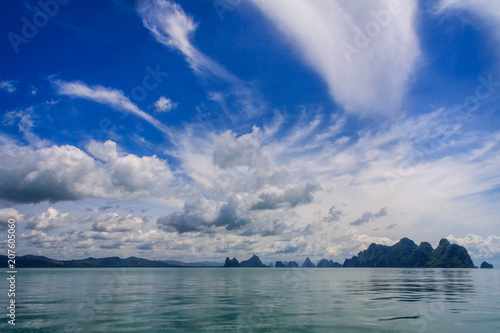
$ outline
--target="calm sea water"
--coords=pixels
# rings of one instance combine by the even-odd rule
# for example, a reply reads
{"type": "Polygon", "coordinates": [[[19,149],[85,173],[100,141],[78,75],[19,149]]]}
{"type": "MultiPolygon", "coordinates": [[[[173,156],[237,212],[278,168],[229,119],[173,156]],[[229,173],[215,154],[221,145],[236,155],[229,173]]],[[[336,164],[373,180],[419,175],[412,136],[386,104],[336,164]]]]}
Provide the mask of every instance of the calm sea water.
{"type": "MultiPolygon", "coordinates": [[[[95,269],[22,269],[18,270],[16,299],[17,307],[16,330],[27,332],[268,332],[500,332],[500,275],[498,270],[462,269],[293,269],[155,268],[135,268],[95,269]]],[[[0,331],[10,330],[4,316],[0,331]]],[[[2,304],[6,306],[6,297],[2,297],[2,304]]]]}

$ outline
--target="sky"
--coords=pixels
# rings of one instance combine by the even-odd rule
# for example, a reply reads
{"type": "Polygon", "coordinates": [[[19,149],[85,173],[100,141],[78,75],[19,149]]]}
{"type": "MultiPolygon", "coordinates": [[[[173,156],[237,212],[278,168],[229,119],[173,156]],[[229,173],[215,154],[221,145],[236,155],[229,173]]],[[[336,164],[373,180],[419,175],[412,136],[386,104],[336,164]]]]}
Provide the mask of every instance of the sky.
{"type": "Polygon", "coordinates": [[[8,218],[17,219],[17,254],[37,254],[59,259],[114,256],[191,261],[208,260],[222,262],[226,256],[242,260],[256,254],[266,263],[277,260],[331,259],[342,262],[373,243],[391,245],[404,237],[436,246],[441,238],[466,246],[477,266],[484,260],[500,265],[500,2],[493,0],[400,1],[396,0],[188,0],[175,2],[168,0],[26,0],[0,2],[0,228],[5,246],[8,218]]]}

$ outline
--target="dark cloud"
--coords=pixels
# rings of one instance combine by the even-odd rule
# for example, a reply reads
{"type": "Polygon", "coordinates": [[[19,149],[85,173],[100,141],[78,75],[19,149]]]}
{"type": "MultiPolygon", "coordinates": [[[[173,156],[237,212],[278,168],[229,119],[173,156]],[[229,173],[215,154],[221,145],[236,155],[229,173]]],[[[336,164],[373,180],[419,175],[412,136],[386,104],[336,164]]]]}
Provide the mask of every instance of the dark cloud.
{"type": "Polygon", "coordinates": [[[223,205],[221,208],[217,217],[212,223],[216,226],[224,226],[228,230],[240,229],[241,228],[250,222],[250,221],[242,218],[237,215],[237,211],[236,209],[238,204],[230,199],[230,202],[223,205]]]}
{"type": "Polygon", "coordinates": [[[159,227],[168,231],[174,231],[180,233],[194,232],[201,231],[205,231],[212,226],[219,227],[223,227],[227,230],[231,230],[240,229],[251,221],[239,216],[237,210],[239,204],[237,200],[229,198],[227,202],[222,205],[218,210],[215,218],[206,213],[214,208],[209,206],[216,204],[208,201],[185,202],[183,209],[172,213],[157,219],[157,223],[159,227]]]}
{"type": "Polygon", "coordinates": [[[102,244],[101,243],[100,248],[105,249],[118,249],[122,247],[124,245],[121,243],[115,243],[113,244],[102,244]]]}
{"type": "Polygon", "coordinates": [[[153,244],[142,244],[144,245],[140,245],[136,247],[137,249],[142,250],[148,250],[148,251],[153,249],[153,244]]]}
{"type": "Polygon", "coordinates": [[[251,207],[251,210],[271,210],[279,208],[293,208],[300,205],[311,203],[314,198],[312,194],[322,188],[316,183],[310,182],[306,184],[293,187],[286,190],[281,194],[271,193],[263,193],[259,195],[260,201],[255,204],[251,207]]]}
{"type": "Polygon", "coordinates": [[[344,212],[339,209],[334,205],[329,209],[328,214],[328,216],[324,218],[324,221],[329,223],[332,222],[337,222],[343,217],[346,215],[344,212]]]}
{"type": "Polygon", "coordinates": [[[392,224],[386,227],[387,230],[392,229],[398,226],[398,224],[392,224]]]}
{"type": "Polygon", "coordinates": [[[387,211],[386,208],[381,208],[380,211],[376,213],[366,212],[359,218],[356,220],[350,223],[350,225],[357,226],[365,224],[371,221],[387,215],[387,211]]]}
{"type": "Polygon", "coordinates": [[[288,244],[285,248],[275,251],[274,254],[288,254],[300,252],[304,250],[305,248],[305,244],[295,246],[289,245],[288,244]]]}

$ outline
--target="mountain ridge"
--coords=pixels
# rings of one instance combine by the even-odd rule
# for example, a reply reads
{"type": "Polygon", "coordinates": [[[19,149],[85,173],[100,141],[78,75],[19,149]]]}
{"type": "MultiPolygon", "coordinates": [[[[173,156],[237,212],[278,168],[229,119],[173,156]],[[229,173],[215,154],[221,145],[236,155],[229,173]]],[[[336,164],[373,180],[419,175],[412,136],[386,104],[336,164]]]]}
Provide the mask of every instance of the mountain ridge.
{"type": "MultiPolygon", "coordinates": [[[[91,257],[83,259],[61,260],[52,259],[44,256],[38,256],[30,254],[16,257],[15,266],[18,268],[69,268],[102,267],[183,267],[181,266],[172,265],[164,262],[134,257],[130,257],[122,259],[118,257],[95,258],[91,257]]],[[[7,264],[7,256],[4,255],[0,255],[0,264],[6,266],[7,264]]]]}

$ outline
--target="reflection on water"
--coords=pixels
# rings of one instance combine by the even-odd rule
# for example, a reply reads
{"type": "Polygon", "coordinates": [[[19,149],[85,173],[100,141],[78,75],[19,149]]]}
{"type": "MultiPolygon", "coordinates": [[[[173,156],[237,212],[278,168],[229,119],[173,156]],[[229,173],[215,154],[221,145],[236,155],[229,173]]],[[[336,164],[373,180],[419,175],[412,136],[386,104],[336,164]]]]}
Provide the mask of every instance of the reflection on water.
{"type": "Polygon", "coordinates": [[[475,291],[473,281],[473,270],[469,269],[400,269],[395,272],[393,268],[389,274],[380,275],[379,272],[373,272],[375,276],[371,277],[368,281],[360,283],[356,292],[362,293],[371,297],[375,300],[380,300],[389,299],[406,302],[430,301],[434,301],[438,300],[446,302],[467,302],[467,299],[474,296],[475,291]]]}
{"type": "Polygon", "coordinates": [[[227,269],[219,268],[111,269],[23,269],[18,273],[17,316],[17,330],[34,332],[310,332],[493,332],[500,331],[500,290],[498,270],[460,269],[380,269],[358,268],[320,269],[227,269]]]}

